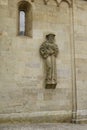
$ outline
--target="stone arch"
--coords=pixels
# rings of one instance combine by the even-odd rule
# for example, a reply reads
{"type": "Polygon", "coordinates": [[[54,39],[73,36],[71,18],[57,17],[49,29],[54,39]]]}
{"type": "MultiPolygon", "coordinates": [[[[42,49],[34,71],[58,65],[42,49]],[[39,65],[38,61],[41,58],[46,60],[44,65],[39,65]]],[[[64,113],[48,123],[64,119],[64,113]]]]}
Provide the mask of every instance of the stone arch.
{"type": "Polygon", "coordinates": [[[32,7],[31,3],[25,0],[23,2],[22,0],[18,2],[18,35],[20,35],[20,11],[24,11],[25,13],[25,34],[23,35],[31,37],[32,35],[32,7]]]}
{"type": "MultiPolygon", "coordinates": [[[[58,7],[62,2],[66,2],[69,6],[70,8],[72,4],[71,0],[54,0],[56,3],[58,7]]],[[[44,3],[46,6],[49,1],[50,3],[50,0],[44,0],[44,3]]]]}
{"type": "Polygon", "coordinates": [[[70,8],[72,4],[71,0],[61,0],[61,3],[60,1],[59,6],[62,2],[66,2],[70,8]]]}

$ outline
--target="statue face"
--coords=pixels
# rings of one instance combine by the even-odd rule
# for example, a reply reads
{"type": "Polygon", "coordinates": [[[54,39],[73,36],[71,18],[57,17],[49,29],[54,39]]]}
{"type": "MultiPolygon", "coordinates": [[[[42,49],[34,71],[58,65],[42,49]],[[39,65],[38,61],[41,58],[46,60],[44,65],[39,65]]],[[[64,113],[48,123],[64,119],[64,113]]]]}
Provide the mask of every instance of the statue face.
{"type": "Polygon", "coordinates": [[[49,34],[48,41],[53,44],[55,39],[54,36],[50,35],[49,34]]]}

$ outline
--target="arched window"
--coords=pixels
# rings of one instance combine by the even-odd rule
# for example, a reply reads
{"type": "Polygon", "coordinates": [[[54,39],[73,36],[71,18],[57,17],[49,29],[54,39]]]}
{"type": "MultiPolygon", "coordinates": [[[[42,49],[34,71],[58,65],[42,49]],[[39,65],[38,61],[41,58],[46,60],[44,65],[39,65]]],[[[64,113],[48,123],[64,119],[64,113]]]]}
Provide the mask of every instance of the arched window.
{"type": "Polygon", "coordinates": [[[20,21],[19,26],[20,24],[19,30],[20,28],[19,33],[21,35],[25,35],[25,11],[20,11],[20,19],[19,23],[20,21]]]}
{"type": "Polygon", "coordinates": [[[28,36],[31,37],[32,35],[32,9],[31,4],[26,1],[22,1],[18,3],[18,13],[19,11],[18,17],[19,15],[18,22],[18,35],[24,36],[28,36]]]}

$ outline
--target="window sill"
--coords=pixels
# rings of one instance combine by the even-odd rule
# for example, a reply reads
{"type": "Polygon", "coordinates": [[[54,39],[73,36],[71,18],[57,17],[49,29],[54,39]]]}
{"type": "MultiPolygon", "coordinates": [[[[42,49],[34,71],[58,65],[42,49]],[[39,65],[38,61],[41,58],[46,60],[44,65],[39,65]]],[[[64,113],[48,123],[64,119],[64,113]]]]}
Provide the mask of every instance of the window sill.
{"type": "Polygon", "coordinates": [[[32,36],[27,36],[17,35],[17,37],[21,38],[25,38],[32,39],[32,36]]]}

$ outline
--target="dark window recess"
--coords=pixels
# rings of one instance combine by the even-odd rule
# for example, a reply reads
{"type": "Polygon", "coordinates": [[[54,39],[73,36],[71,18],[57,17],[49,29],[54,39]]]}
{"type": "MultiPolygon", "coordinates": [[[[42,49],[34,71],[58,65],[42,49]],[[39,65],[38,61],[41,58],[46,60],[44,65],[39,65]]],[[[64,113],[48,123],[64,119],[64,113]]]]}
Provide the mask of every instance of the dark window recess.
{"type": "Polygon", "coordinates": [[[19,11],[18,18],[19,16],[18,21],[18,35],[23,36],[27,36],[32,37],[32,7],[30,3],[26,1],[22,1],[18,3],[18,13],[19,11]]]}

